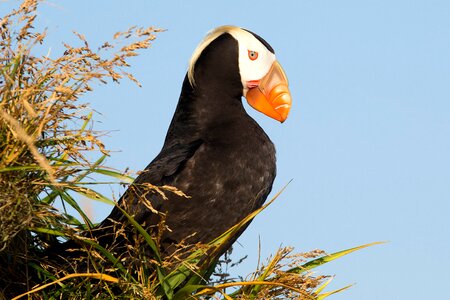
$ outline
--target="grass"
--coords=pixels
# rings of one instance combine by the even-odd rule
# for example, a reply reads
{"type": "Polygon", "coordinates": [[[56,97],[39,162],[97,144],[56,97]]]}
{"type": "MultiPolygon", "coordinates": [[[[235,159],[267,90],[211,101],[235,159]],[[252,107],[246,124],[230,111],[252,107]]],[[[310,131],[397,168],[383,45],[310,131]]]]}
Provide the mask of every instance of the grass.
{"type": "MultiPolygon", "coordinates": [[[[122,211],[135,233],[125,249],[105,248],[88,234],[95,226],[78,202],[83,197],[116,205],[112,199],[96,191],[95,175],[107,176],[117,184],[130,184],[134,178],[106,165],[106,159],[110,154],[101,141],[102,133],[93,130],[93,113],[81,99],[93,91],[92,84],[103,84],[128,79],[140,85],[128,70],[130,58],[137,56],[139,50],[147,49],[161,30],[154,28],[132,28],[116,34],[94,51],[82,34],[75,33],[79,40],[79,46],[64,44],[65,50],[60,57],[40,56],[33,55],[44,42],[47,33],[34,30],[38,0],[25,0],[19,7],[0,20],[0,197],[0,299],[150,299],[284,299],[288,298],[311,299],[323,299],[346,288],[325,292],[332,277],[312,273],[316,267],[345,255],[373,244],[369,244],[330,254],[317,250],[296,254],[292,248],[282,248],[243,280],[232,279],[220,271],[221,264],[211,259],[223,244],[279,196],[206,245],[186,245],[169,257],[162,257],[159,252],[158,237],[149,235],[126,211],[122,211]],[[73,250],[58,256],[46,255],[49,249],[60,244],[61,239],[74,241],[73,250]],[[68,213],[69,206],[81,217],[76,217],[68,213]],[[61,202],[63,209],[55,209],[55,202],[61,202]]],[[[182,193],[173,187],[159,187],[148,184],[143,187],[149,192],[164,193],[182,193]]],[[[126,237],[119,230],[117,238],[126,237]]]]}

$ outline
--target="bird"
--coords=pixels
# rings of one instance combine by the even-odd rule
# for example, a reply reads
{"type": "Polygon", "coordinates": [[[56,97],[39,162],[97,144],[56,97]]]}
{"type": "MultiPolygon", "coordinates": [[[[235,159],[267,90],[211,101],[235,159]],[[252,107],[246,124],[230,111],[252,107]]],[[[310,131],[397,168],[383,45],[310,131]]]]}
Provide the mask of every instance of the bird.
{"type": "MultiPolygon", "coordinates": [[[[271,191],[276,174],[275,146],[261,127],[246,111],[242,100],[243,96],[252,108],[281,123],[287,119],[292,101],[286,74],[276,58],[274,49],[263,38],[249,30],[240,27],[227,25],[218,27],[209,32],[193,52],[182,86],[180,96],[161,151],[137,177],[120,199],[108,217],[92,231],[105,247],[114,243],[118,224],[128,222],[122,211],[123,209],[147,230],[153,232],[161,230],[160,224],[163,220],[165,230],[159,233],[161,251],[168,255],[176,250],[176,245],[183,242],[187,244],[208,243],[254,211],[262,206],[271,191]],[[176,191],[160,189],[151,191],[144,189],[146,185],[157,187],[175,187],[176,191]]],[[[222,249],[218,255],[223,254],[236,240],[243,230],[240,230],[222,249]]]]}

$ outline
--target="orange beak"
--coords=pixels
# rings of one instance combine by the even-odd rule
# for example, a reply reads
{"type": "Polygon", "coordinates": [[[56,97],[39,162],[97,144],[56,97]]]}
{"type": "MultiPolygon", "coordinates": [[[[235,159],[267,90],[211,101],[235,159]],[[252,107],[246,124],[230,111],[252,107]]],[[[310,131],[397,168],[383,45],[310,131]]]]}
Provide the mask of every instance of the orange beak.
{"type": "Polygon", "coordinates": [[[245,97],[250,105],[255,109],[276,120],[283,122],[287,119],[288,114],[291,107],[291,95],[288,88],[288,81],[284,71],[278,61],[275,61],[272,65],[268,73],[260,80],[247,82],[247,86],[249,89],[245,97]]]}

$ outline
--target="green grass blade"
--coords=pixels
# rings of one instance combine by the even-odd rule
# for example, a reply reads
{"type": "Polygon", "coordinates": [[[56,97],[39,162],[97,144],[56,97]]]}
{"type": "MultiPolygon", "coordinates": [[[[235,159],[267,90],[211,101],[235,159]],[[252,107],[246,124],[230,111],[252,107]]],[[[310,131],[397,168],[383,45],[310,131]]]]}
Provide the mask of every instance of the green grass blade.
{"type": "Polygon", "coordinates": [[[65,237],[66,237],[66,234],[60,231],[52,229],[46,228],[35,227],[31,228],[28,228],[29,232],[30,231],[41,233],[58,236],[65,237]]]}
{"type": "Polygon", "coordinates": [[[76,200],[65,191],[63,191],[59,193],[59,195],[63,200],[78,212],[83,219],[86,224],[91,228],[93,227],[93,224],[89,218],[84,212],[84,211],[78,204],[76,200]]]}
{"type": "Polygon", "coordinates": [[[29,266],[34,269],[35,269],[40,279],[43,274],[46,278],[47,278],[53,281],[56,281],[57,279],[57,277],[55,276],[47,270],[43,268],[39,265],[33,262],[29,262],[28,265],[29,266]]]}
{"type": "Polygon", "coordinates": [[[102,155],[99,159],[90,165],[88,169],[87,169],[83,172],[74,178],[73,182],[75,183],[79,182],[84,179],[84,178],[90,174],[100,166],[103,162],[106,159],[107,155],[102,155]]]}
{"type": "Polygon", "coordinates": [[[165,280],[165,276],[162,272],[161,268],[157,268],[157,275],[163,290],[165,298],[169,300],[173,299],[174,290],[172,286],[165,280]]]}
{"type": "Polygon", "coordinates": [[[114,206],[115,202],[98,192],[92,189],[84,187],[74,185],[70,185],[66,187],[67,190],[71,190],[90,199],[104,203],[114,206]]]}
{"type": "Polygon", "coordinates": [[[195,299],[192,295],[194,292],[202,288],[206,288],[206,286],[204,285],[200,285],[188,284],[184,286],[184,287],[177,291],[177,293],[173,296],[172,300],[180,300],[191,299],[195,299]]]}
{"type": "Polygon", "coordinates": [[[324,293],[317,296],[316,300],[322,300],[326,298],[331,295],[341,292],[348,289],[354,285],[348,285],[344,287],[336,290],[324,293]]]}
{"type": "MultiPolygon", "coordinates": [[[[97,250],[107,259],[111,262],[113,263],[114,267],[116,267],[120,270],[123,275],[125,275],[129,274],[129,273],[120,261],[119,259],[118,259],[106,249],[95,242],[91,240],[87,239],[82,239],[81,241],[93,247],[97,250]]],[[[129,275],[126,277],[130,280],[134,282],[135,281],[133,277],[129,275]]]]}
{"type": "Polygon", "coordinates": [[[37,165],[31,165],[29,166],[18,166],[4,167],[0,169],[0,173],[2,172],[19,171],[32,171],[43,170],[43,168],[37,165]]]}
{"type": "Polygon", "coordinates": [[[154,256],[158,263],[155,267],[156,269],[157,275],[160,285],[163,289],[159,289],[158,295],[162,293],[166,299],[171,299],[175,288],[167,279],[168,278],[165,274],[164,270],[161,268],[162,262],[161,256],[158,248],[154,240],[142,226],[130,215],[123,209],[117,205],[116,206],[123,214],[137,231],[143,236],[147,244],[153,251],[154,256]]]}
{"type": "Polygon", "coordinates": [[[93,115],[93,111],[89,112],[85,118],[84,122],[80,128],[79,131],[80,133],[84,132],[87,126],[91,120],[93,115]]]}
{"type": "Polygon", "coordinates": [[[320,294],[329,284],[334,278],[335,277],[332,277],[330,278],[324,283],[320,286],[314,291],[316,295],[317,294],[320,294]]]}
{"type": "Polygon", "coordinates": [[[118,179],[124,182],[130,183],[134,181],[134,179],[132,176],[124,175],[123,173],[116,171],[103,168],[97,168],[91,171],[94,173],[97,173],[103,175],[104,175],[118,179]]]}
{"type": "Polygon", "coordinates": [[[156,259],[160,264],[162,262],[160,253],[158,248],[156,244],[153,239],[148,233],[139,223],[135,221],[133,217],[130,215],[123,209],[120,206],[116,205],[117,208],[122,212],[124,216],[126,216],[128,220],[133,226],[144,238],[146,242],[150,247],[153,251],[156,259]]]}
{"type": "Polygon", "coordinates": [[[330,254],[313,260],[306,263],[299,267],[293,268],[289,270],[288,271],[288,272],[293,273],[302,273],[309,270],[313,269],[319,266],[351,253],[355,251],[375,245],[382,244],[386,242],[374,242],[372,243],[366,244],[348,249],[330,254]]]}
{"type": "Polygon", "coordinates": [[[56,187],[52,187],[51,190],[51,192],[47,194],[48,195],[41,199],[40,200],[41,203],[50,204],[54,202],[58,196],[60,196],[62,192],[62,190],[56,187]]]}

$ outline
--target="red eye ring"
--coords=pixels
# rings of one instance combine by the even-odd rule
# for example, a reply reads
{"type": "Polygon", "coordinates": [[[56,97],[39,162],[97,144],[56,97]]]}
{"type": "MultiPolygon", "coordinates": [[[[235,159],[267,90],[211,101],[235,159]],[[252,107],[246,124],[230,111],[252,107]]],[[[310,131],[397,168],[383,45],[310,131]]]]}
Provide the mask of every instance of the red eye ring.
{"type": "Polygon", "coordinates": [[[257,59],[258,57],[258,52],[250,50],[248,50],[248,55],[249,59],[253,61],[257,59]]]}

